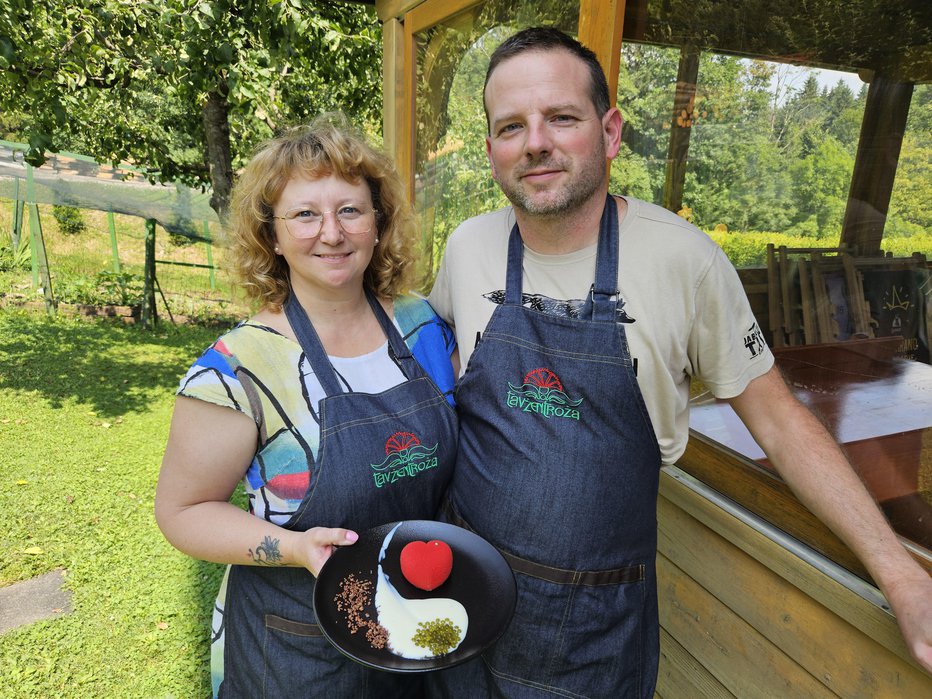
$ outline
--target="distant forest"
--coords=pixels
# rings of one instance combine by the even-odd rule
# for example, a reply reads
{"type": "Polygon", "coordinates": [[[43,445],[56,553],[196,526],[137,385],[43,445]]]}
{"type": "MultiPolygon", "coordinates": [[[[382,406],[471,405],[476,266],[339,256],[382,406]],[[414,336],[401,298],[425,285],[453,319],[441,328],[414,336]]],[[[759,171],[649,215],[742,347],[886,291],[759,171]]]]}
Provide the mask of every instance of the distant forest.
{"type": "MultiPolygon", "coordinates": [[[[841,80],[833,86],[820,86],[816,73],[781,64],[703,53],[700,58],[683,201],[686,215],[703,230],[724,229],[733,232],[764,232],[813,238],[834,246],[838,241],[849,190],[868,87],[865,83],[856,94],[841,80]]],[[[425,242],[438,254],[451,230],[467,216],[501,207],[505,202],[490,178],[483,140],[487,129],[480,97],[489,48],[499,41],[494,29],[468,51],[453,80],[447,112],[448,128],[436,151],[419,164],[419,208],[426,223],[425,242]]],[[[612,166],[612,191],[662,204],[679,50],[627,43],[624,47],[617,102],[625,120],[622,152],[612,166]]],[[[932,85],[916,85],[913,95],[885,232],[885,240],[932,233],[932,85]]]]}

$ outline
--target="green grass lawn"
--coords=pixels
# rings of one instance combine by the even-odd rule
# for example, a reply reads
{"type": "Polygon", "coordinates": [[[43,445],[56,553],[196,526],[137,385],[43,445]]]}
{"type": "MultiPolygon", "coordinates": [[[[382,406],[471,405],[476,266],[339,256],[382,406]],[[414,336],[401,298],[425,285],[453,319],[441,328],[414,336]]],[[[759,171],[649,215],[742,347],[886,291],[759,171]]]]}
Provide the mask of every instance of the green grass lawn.
{"type": "Polygon", "coordinates": [[[5,554],[0,561],[0,587],[59,568],[64,570],[74,609],[72,614],[20,628],[0,636],[0,695],[9,699],[45,697],[209,697],[208,654],[209,616],[222,567],[190,559],[171,547],[161,536],[153,517],[153,501],[158,470],[167,435],[175,387],[189,364],[220,332],[213,328],[164,326],[153,332],[111,321],[82,321],[0,310],[0,455],[4,476],[0,494],[0,543],[5,554]]]}

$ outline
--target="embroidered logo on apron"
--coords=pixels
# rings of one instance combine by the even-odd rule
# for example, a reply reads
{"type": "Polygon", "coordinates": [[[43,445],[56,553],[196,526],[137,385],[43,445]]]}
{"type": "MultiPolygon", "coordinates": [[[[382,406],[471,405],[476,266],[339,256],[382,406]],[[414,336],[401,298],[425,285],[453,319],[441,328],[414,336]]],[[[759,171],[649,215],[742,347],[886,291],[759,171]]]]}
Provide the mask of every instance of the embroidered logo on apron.
{"type": "Polygon", "coordinates": [[[439,445],[429,447],[422,445],[420,440],[415,434],[408,432],[396,432],[389,437],[385,444],[386,459],[378,464],[369,464],[374,471],[373,476],[376,487],[380,488],[404,478],[413,477],[424,471],[434,468],[439,464],[436,454],[439,445]]]}
{"type": "Polygon", "coordinates": [[[522,385],[518,386],[509,382],[509,388],[506,398],[507,405],[527,413],[536,413],[548,418],[556,417],[580,420],[580,413],[577,409],[584,399],[573,399],[566,393],[560,380],[556,374],[548,369],[542,367],[531,370],[524,376],[522,385]]]}

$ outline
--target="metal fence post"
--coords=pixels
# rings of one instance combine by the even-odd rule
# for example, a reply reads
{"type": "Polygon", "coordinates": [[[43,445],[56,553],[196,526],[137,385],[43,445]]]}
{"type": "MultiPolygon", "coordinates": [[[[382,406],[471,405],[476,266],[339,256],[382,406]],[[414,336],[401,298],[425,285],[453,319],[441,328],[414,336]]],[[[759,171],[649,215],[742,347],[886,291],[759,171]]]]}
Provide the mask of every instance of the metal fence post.
{"type": "Polygon", "coordinates": [[[27,195],[30,229],[30,241],[32,260],[33,286],[37,287],[41,284],[47,312],[52,315],[57,311],[57,305],[53,293],[46,248],[39,215],[38,207],[35,198],[32,167],[27,164],[27,195]]]}
{"type": "Polygon", "coordinates": [[[154,328],[156,322],[155,291],[156,262],[155,255],[156,223],[155,219],[146,219],[144,282],[144,288],[140,319],[144,328],[149,329],[154,328]]]}
{"type": "Polygon", "coordinates": [[[204,221],[203,224],[204,236],[206,240],[206,248],[209,271],[209,281],[211,290],[215,290],[216,286],[215,269],[212,256],[212,248],[208,221],[204,221]]]}
{"type": "Polygon", "coordinates": [[[121,271],[121,266],[118,251],[115,224],[114,215],[112,210],[108,210],[108,218],[112,256],[112,266],[114,273],[119,274],[121,271]]]}
{"type": "Polygon", "coordinates": [[[14,182],[13,207],[13,212],[11,236],[12,249],[16,252],[19,248],[23,216],[23,203],[20,199],[20,179],[16,178],[14,182]]]}

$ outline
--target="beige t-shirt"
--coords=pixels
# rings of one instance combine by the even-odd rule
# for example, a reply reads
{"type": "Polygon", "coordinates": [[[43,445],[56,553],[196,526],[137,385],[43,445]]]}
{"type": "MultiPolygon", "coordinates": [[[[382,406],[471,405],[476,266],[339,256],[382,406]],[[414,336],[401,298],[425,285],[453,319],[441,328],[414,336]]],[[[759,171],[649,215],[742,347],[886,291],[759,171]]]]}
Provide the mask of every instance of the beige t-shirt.
{"type": "MultiPolygon", "coordinates": [[[[765,343],[733,265],[709,237],[677,215],[655,205],[627,197],[628,211],[619,225],[619,314],[637,370],[637,378],[666,464],[672,463],[683,454],[688,436],[688,404],[690,376],[698,376],[717,398],[730,398],[740,394],[751,380],[767,372],[773,364],[773,355],[765,343]]],[[[508,238],[515,219],[511,207],[467,220],[452,233],[429,301],[440,316],[454,327],[462,365],[466,368],[479,333],[483,332],[496,306],[504,300],[508,238]]],[[[542,255],[524,247],[524,305],[556,314],[573,314],[587,296],[595,277],[596,245],[566,255],[542,255]]]]}

